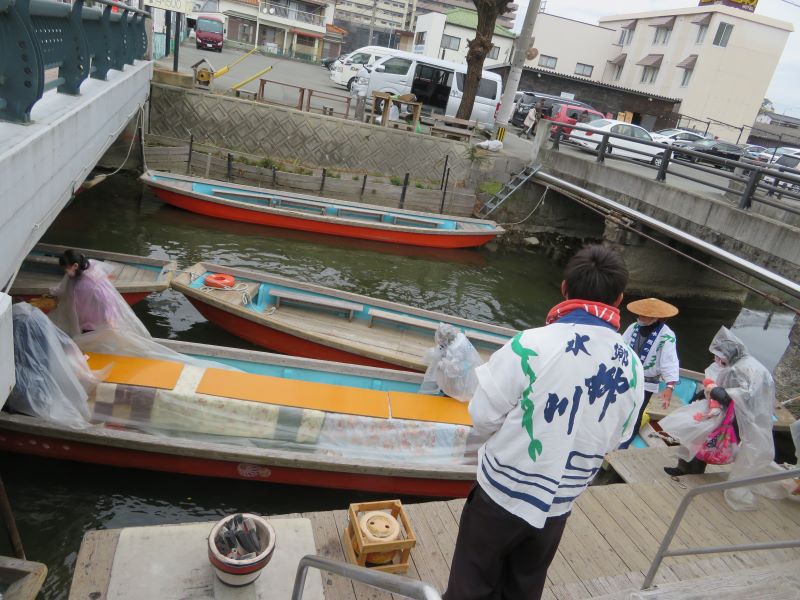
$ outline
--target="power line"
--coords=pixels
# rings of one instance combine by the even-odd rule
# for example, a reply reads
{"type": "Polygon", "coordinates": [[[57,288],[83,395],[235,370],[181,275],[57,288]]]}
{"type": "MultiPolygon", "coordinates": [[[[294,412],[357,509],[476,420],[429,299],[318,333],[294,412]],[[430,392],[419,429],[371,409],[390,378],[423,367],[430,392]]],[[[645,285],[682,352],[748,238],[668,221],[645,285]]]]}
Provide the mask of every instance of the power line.
{"type": "Polygon", "coordinates": [[[800,8],[800,3],[793,2],[792,0],[780,0],[783,1],[783,2],[796,7],[800,8]]]}

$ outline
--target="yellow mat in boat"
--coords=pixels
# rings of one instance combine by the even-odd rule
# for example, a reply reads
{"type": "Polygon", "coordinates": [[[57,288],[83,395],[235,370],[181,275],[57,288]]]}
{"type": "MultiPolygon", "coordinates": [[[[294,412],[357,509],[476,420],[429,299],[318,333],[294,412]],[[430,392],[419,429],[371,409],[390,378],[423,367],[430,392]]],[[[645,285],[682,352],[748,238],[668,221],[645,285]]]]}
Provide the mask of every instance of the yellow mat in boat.
{"type": "Polygon", "coordinates": [[[389,394],[392,418],[396,418],[471,426],[472,422],[468,410],[468,404],[446,397],[391,391],[389,394]]]}
{"type": "Polygon", "coordinates": [[[89,354],[89,367],[94,370],[101,370],[111,365],[111,369],[105,380],[105,382],[171,390],[175,388],[184,366],[183,363],[132,357],[103,354],[89,354]]]}
{"type": "Polygon", "coordinates": [[[286,379],[268,376],[215,369],[207,369],[196,390],[197,393],[258,402],[331,412],[381,418],[389,418],[389,400],[386,392],[320,383],[286,379]]]}

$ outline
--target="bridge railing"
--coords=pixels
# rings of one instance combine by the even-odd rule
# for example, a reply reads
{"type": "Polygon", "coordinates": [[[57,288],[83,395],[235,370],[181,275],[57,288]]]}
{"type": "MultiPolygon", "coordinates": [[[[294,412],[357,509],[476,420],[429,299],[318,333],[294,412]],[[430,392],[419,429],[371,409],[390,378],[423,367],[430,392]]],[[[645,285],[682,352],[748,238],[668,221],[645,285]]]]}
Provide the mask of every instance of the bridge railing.
{"type": "Polygon", "coordinates": [[[89,77],[105,81],[109,70],[123,70],[125,64],[134,65],[134,60],[144,58],[147,51],[147,36],[144,23],[149,13],[112,0],[93,0],[103,7],[84,6],[84,0],[74,0],[73,4],[50,0],[0,0],[0,76],[0,120],[22,123],[29,122],[32,108],[42,97],[45,91],[56,88],[59,93],[79,95],[81,84],[89,77]],[[58,73],[52,76],[45,72],[58,68],[58,73]]]}
{"type": "Polygon", "coordinates": [[[668,174],[723,192],[739,194],[738,208],[750,209],[755,201],[800,216],[800,204],[794,205],[780,200],[800,201],[800,170],[776,165],[766,165],[748,159],[732,160],[682,147],[596,129],[586,124],[565,125],[558,123],[552,136],[552,148],[559,151],[561,143],[570,142],[594,153],[598,162],[603,163],[608,158],[639,165],[655,171],[655,180],[665,182],[668,174]],[[719,177],[727,181],[723,184],[703,175],[719,177]],[[587,135],[574,135],[573,130],[584,131],[587,135]],[[623,141],[631,142],[639,147],[619,144],[623,141]],[[739,186],[731,186],[730,182],[736,182],[739,186]],[[634,156],[622,156],[622,152],[634,156]],[[712,168],[700,162],[712,164],[712,168]]]}

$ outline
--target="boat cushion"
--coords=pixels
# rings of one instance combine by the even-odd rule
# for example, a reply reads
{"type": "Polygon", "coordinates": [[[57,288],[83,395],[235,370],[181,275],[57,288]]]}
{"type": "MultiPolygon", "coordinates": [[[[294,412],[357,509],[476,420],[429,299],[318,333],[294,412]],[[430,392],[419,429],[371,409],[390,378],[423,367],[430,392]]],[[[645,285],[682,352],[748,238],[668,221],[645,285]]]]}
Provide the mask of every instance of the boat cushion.
{"type": "Polygon", "coordinates": [[[467,404],[448,397],[389,391],[389,395],[392,417],[398,419],[404,419],[461,425],[471,426],[472,422],[468,411],[467,404]]]}
{"type": "Polygon", "coordinates": [[[89,365],[92,370],[99,371],[110,367],[110,371],[103,380],[108,383],[114,383],[153,388],[168,389],[174,389],[183,370],[184,364],[178,362],[94,353],[89,353],[89,365]]]}
{"type": "Polygon", "coordinates": [[[296,380],[290,380],[267,376],[216,369],[207,369],[195,391],[204,394],[286,406],[372,417],[389,418],[389,407],[388,396],[386,392],[296,380]]]}

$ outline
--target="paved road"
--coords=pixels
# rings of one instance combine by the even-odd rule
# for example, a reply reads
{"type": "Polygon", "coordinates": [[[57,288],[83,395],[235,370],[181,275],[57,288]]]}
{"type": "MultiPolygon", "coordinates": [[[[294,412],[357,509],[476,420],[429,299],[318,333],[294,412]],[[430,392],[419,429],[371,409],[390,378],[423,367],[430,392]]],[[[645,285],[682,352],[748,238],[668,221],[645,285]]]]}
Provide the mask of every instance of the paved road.
{"type": "MultiPolygon", "coordinates": [[[[329,77],[329,71],[321,66],[292,60],[258,54],[254,54],[246,58],[227,73],[214,81],[215,89],[224,91],[271,65],[273,69],[261,77],[268,80],[321,91],[332,95],[349,96],[346,89],[333,83],[329,77]]],[[[181,47],[179,53],[179,70],[183,72],[191,72],[191,66],[202,59],[207,59],[216,71],[232,63],[247,52],[226,46],[221,53],[197,49],[193,40],[187,40],[181,47]]],[[[266,100],[289,105],[297,105],[298,93],[296,88],[268,84],[265,93],[266,100]]],[[[157,60],[159,67],[173,69],[173,55],[157,60]]],[[[258,92],[259,83],[257,79],[240,89],[253,92],[258,92]]],[[[336,102],[331,104],[337,110],[336,102]]]]}

